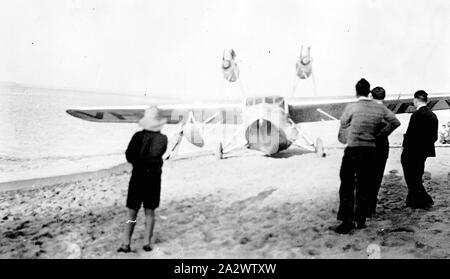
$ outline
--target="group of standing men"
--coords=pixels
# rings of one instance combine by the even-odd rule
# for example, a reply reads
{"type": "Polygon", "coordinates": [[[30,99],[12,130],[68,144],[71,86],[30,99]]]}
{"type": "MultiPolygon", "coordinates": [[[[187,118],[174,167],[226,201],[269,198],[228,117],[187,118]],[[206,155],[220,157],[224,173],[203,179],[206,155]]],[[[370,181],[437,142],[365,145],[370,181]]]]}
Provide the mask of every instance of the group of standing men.
{"type": "MultiPolygon", "coordinates": [[[[339,191],[340,203],[337,219],[343,222],[334,229],[337,233],[346,234],[355,228],[366,228],[366,219],[376,213],[377,198],[389,152],[388,136],[401,124],[394,114],[381,102],[385,97],[385,90],[379,86],[371,90],[368,80],[362,79],[356,84],[356,95],[358,101],[347,106],[342,115],[338,137],[339,141],[347,145],[345,149],[340,172],[341,185],[339,191]]],[[[144,116],[139,123],[144,129],[134,134],[126,151],[126,158],[133,166],[127,197],[128,219],[123,241],[118,252],[131,252],[130,243],[136,222],[136,218],[140,207],[144,205],[146,215],[143,251],[152,251],[151,242],[155,221],[154,210],[158,207],[160,202],[162,157],[167,148],[167,137],[160,132],[166,121],[156,107],[151,107],[146,111],[144,116]]],[[[437,139],[438,131],[438,121],[436,116],[427,106],[427,92],[420,90],[414,94],[414,104],[417,110],[412,114],[408,128],[404,138],[401,159],[404,175],[408,188],[408,195],[406,199],[406,206],[416,208],[428,208],[433,205],[433,201],[426,191],[422,183],[422,178],[426,158],[435,156],[434,143],[437,139]]]]}
{"type": "MultiPolygon", "coordinates": [[[[379,86],[371,90],[368,80],[362,79],[355,86],[358,101],[347,106],[342,114],[338,138],[340,142],[347,145],[344,151],[340,172],[341,185],[339,192],[340,202],[337,219],[343,222],[335,228],[335,233],[346,234],[355,228],[360,229],[366,227],[366,218],[373,216],[376,212],[377,198],[389,152],[389,144],[388,137],[400,124],[394,113],[384,106],[382,101],[385,97],[385,90],[379,86]]],[[[438,121],[436,116],[427,106],[427,92],[420,90],[414,94],[414,104],[416,111],[412,114],[408,128],[404,136],[401,159],[404,175],[408,188],[408,194],[406,200],[406,206],[416,208],[428,208],[433,205],[433,201],[426,191],[422,183],[422,179],[426,157],[435,157],[434,143],[437,139],[438,131],[438,121]]]]}

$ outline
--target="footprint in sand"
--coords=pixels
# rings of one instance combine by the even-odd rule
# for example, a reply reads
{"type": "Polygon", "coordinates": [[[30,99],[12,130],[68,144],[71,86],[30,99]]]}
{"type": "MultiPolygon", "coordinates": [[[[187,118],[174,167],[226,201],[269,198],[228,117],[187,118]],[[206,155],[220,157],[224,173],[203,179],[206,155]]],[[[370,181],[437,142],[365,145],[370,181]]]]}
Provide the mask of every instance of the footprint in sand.
{"type": "Polygon", "coordinates": [[[336,244],[332,241],[328,240],[325,242],[325,247],[328,248],[333,248],[335,245],[336,244]]]}
{"type": "Polygon", "coordinates": [[[396,236],[388,236],[386,239],[381,242],[381,245],[387,247],[399,247],[404,246],[405,238],[404,236],[400,237],[396,236]]]}
{"type": "Polygon", "coordinates": [[[351,249],[352,248],[352,244],[348,244],[343,247],[342,248],[343,251],[347,251],[351,249]]]}
{"type": "Polygon", "coordinates": [[[398,228],[390,229],[389,232],[408,232],[413,233],[416,231],[413,228],[409,227],[396,227],[398,228]]]}
{"type": "Polygon", "coordinates": [[[426,244],[422,243],[423,242],[416,241],[415,243],[415,247],[419,249],[422,249],[426,247],[426,244]]]}
{"type": "Polygon", "coordinates": [[[439,216],[433,215],[431,215],[425,218],[426,223],[427,222],[434,223],[438,223],[443,222],[443,219],[439,216]]]}
{"type": "Polygon", "coordinates": [[[434,229],[430,232],[432,232],[432,234],[439,234],[443,232],[441,229],[434,229]]]}
{"type": "Polygon", "coordinates": [[[25,233],[21,231],[7,231],[3,233],[3,236],[6,238],[14,239],[20,236],[25,236],[25,233]]]}
{"type": "Polygon", "coordinates": [[[248,243],[249,241],[250,243],[250,238],[246,237],[242,237],[239,242],[241,245],[244,245],[248,243]]]}
{"type": "Polygon", "coordinates": [[[313,248],[307,250],[308,255],[313,256],[321,255],[319,254],[321,253],[317,250],[313,248]]]}
{"type": "Polygon", "coordinates": [[[203,240],[208,243],[211,242],[217,238],[210,232],[208,231],[202,231],[203,236],[203,240]]]}
{"type": "Polygon", "coordinates": [[[269,190],[263,191],[259,193],[255,196],[250,197],[246,199],[234,202],[231,206],[232,208],[236,208],[239,210],[241,210],[247,207],[248,205],[257,204],[257,202],[261,201],[265,199],[269,196],[275,191],[278,189],[274,188],[269,190]]]}

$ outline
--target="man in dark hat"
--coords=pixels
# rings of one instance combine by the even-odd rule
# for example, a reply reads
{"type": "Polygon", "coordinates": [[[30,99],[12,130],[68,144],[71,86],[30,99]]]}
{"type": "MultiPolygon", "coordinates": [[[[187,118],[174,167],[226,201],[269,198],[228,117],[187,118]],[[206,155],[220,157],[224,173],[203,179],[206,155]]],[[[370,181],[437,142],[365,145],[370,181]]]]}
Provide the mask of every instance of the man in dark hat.
{"type": "Polygon", "coordinates": [[[335,228],[335,232],[342,234],[348,234],[355,226],[356,221],[356,228],[366,228],[365,222],[368,212],[368,200],[370,195],[370,191],[374,186],[374,172],[372,167],[375,160],[376,148],[376,139],[380,136],[387,136],[401,124],[392,112],[384,106],[375,102],[368,97],[370,90],[370,85],[367,80],[362,79],[355,85],[357,102],[349,104],[345,109],[340,119],[341,123],[338,138],[342,143],[347,144],[342,161],[340,172],[341,185],[339,191],[340,202],[337,219],[343,222],[335,228]],[[383,120],[387,124],[381,129],[379,129],[383,120]]]}
{"type": "Polygon", "coordinates": [[[430,207],[434,204],[432,199],[424,188],[422,178],[427,157],[436,157],[434,144],[438,138],[438,120],[435,114],[427,107],[428,95],[425,91],[419,90],[414,95],[414,105],[417,109],[411,116],[409,124],[403,140],[403,150],[401,156],[401,162],[403,169],[404,175],[408,188],[408,193],[406,201],[406,206],[414,208],[419,208],[426,209],[430,207]]]}

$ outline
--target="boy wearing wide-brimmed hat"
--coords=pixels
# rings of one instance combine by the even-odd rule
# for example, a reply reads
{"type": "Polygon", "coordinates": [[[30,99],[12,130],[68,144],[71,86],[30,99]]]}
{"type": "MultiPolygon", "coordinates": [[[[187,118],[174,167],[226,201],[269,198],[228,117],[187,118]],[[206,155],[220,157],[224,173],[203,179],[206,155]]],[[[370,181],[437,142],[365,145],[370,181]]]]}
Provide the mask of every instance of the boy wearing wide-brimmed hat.
{"type": "Polygon", "coordinates": [[[126,160],[133,165],[132,175],[130,179],[126,204],[128,211],[129,218],[126,222],[126,228],[123,243],[117,252],[131,252],[130,244],[136,221],[137,214],[143,203],[145,213],[145,223],[144,244],[143,249],[146,251],[151,251],[151,242],[155,221],[155,209],[159,207],[161,186],[161,178],[163,161],[162,157],[167,148],[167,137],[160,132],[167,120],[161,116],[161,112],[155,105],[146,109],[144,117],[137,123],[144,129],[133,135],[126,151],[126,160]]]}

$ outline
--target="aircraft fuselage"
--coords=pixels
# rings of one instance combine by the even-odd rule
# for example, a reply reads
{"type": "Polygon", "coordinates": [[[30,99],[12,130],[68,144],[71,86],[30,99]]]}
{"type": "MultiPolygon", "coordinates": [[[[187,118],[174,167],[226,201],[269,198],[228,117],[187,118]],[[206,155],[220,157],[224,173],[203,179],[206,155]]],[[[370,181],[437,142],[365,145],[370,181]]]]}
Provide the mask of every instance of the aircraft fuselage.
{"type": "Polygon", "coordinates": [[[276,96],[270,96],[266,97],[253,97],[247,98],[243,114],[244,125],[246,126],[245,133],[245,138],[248,144],[248,148],[261,151],[267,155],[271,155],[286,149],[291,145],[292,141],[296,135],[294,135],[295,132],[289,122],[284,98],[276,96]]]}

